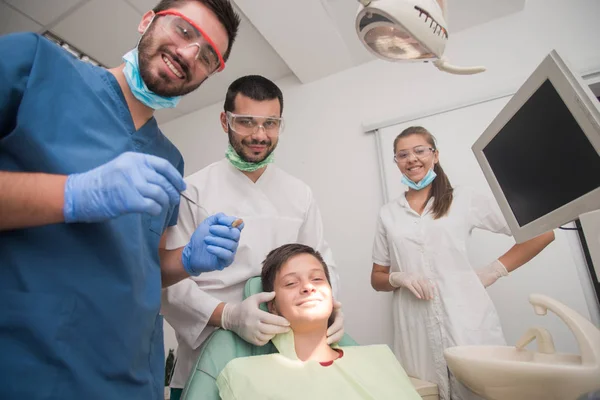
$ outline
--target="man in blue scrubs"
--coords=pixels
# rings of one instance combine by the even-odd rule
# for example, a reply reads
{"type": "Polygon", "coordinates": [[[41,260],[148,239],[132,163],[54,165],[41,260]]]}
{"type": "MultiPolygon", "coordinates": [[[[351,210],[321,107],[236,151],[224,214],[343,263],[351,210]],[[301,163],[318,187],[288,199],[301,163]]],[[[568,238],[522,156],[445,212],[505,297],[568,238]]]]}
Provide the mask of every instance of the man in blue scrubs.
{"type": "Polygon", "coordinates": [[[179,193],[185,189],[182,155],[159,130],[153,115],[155,109],[175,106],[180,97],[196,89],[206,79],[223,68],[238,30],[239,19],[228,0],[162,0],[155,9],[145,14],[137,30],[142,34],[138,47],[124,56],[124,64],[109,71],[77,60],[55,44],[35,34],[17,34],[0,37],[0,399],[114,399],[147,400],[163,398],[164,356],[160,302],[161,288],[192,275],[227,267],[233,260],[243,225],[234,227],[235,216],[213,215],[200,225],[186,246],[172,251],[165,250],[163,231],[177,222],[179,193]]]}

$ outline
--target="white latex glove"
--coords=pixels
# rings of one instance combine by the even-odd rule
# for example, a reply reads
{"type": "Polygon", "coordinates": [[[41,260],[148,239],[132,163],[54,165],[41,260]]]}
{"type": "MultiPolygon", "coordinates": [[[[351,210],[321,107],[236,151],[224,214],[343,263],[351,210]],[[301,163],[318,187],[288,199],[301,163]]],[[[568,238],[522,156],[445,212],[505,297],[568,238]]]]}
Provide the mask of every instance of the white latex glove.
{"type": "Polygon", "coordinates": [[[389,283],[395,288],[405,287],[411,291],[418,299],[429,300],[433,299],[435,290],[435,286],[433,282],[425,277],[410,273],[404,272],[392,272],[389,276],[389,283]]]}
{"type": "Polygon", "coordinates": [[[475,270],[482,284],[486,288],[493,284],[500,278],[508,275],[508,272],[503,264],[499,260],[495,260],[494,262],[485,267],[475,270]]]}
{"type": "Polygon", "coordinates": [[[334,301],[333,308],[334,317],[334,321],[327,331],[327,343],[331,345],[332,344],[340,341],[344,334],[344,325],[343,327],[344,317],[341,309],[342,305],[339,301],[334,301]]]}
{"type": "Polygon", "coordinates": [[[224,308],[221,319],[221,328],[233,331],[249,343],[260,346],[264,345],[270,341],[276,334],[284,333],[289,331],[289,322],[283,317],[263,311],[259,307],[260,304],[273,300],[275,296],[275,292],[263,292],[251,296],[240,303],[227,303],[224,308]]]}

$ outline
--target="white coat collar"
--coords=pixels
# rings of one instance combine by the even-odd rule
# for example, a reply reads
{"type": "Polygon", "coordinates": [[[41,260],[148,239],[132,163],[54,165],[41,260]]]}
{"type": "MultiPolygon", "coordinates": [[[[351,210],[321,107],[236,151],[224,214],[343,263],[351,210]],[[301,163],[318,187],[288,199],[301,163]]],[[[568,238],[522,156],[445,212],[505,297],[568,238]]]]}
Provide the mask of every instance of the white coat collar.
{"type": "Polygon", "coordinates": [[[274,173],[275,167],[273,164],[268,164],[265,170],[256,182],[252,182],[252,180],[248,178],[245,174],[234,166],[225,158],[221,161],[226,164],[228,169],[234,174],[240,176],[243,180],[247,181],[251,184],[255,185],[262,184],[268,180],[270,176],[274,173]]]}
{"type": "MultiPolygon", "coordinates": [[[[407,190],[401,194],[398,198],[398,204],[402,207],[408,210],[408,211],[418,215],[416,211],[411,208],[406,198],[406,194],[408,190],[407,190]]],[[[424,216],[430,212],[433,206],[434,199],[433,195],[428,201],[421,216],[424,216]]]]}

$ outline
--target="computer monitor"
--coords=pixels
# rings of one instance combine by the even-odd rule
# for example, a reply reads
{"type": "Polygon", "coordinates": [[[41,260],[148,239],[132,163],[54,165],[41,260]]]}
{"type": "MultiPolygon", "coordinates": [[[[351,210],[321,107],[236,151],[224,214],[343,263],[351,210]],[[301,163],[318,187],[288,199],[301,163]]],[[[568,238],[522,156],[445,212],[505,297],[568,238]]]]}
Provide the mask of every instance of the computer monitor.
{"type": "Polygon", "coordinates": [[[581,78],[572,72],[556,51],[552,51],[514,95],[472,147],[478,161],[517,243],[523,242],[578,218],[582,214],[600,208],[600,103],[581,78]]]}

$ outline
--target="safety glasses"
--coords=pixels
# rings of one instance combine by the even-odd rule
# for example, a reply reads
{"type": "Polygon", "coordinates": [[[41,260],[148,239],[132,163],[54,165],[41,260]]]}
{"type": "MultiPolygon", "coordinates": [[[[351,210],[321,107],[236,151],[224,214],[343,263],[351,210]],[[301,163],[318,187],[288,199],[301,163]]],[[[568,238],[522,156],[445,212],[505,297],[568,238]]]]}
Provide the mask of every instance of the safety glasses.
{"type": "Polygon", "coordinates": [[[414,154],[416,158],[420,159],[424,159],[430,156],[434,151],[435,153],[435,148],[431,147],[423,146],[417,146],[412,149],[413,150],[409,149],[401,150],[396,153],[394,157],[394,162],[405,162],[409,160],[411,154],[414,154]]]}
{"type": "Polygon", "coordinates": [[[156,13],[156,16],[161,16],[160,25],[164,32],[168,35],[175,45],[181,48],[197,47],[196,59],[200,67],[207,77],[217,72],[222,71],[225,67],[225,63],[221,54],[212,40],[200,27],[184,15],[177,11],[169,9],[156,13]]]}
{"type": "Polygon", "coordinates": [[[283,130],[284,126],[284,122],[283,118],[246,115],[241,115],[228,112],[226,113],[229,126],[233,131],[241,135],[246,136],[256,134],[261,127],[262,127],[268,137],[273,137],[278,136],[283,130]]]}

